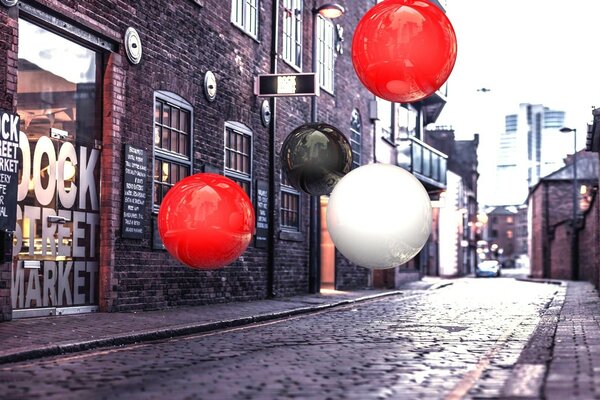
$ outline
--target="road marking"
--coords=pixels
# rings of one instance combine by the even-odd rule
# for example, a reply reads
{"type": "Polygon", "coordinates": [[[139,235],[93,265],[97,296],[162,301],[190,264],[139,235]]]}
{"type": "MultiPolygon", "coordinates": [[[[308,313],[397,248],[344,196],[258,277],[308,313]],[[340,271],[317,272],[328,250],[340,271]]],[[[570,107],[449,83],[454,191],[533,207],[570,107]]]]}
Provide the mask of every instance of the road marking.
{"type": "Polygon", "coordinates": [[[509,327],[498,339],[494,344],[494,346],[487,351],[479,361],[475,368],[467,372],[462,379],[445,398],[447,400],[460,400],[473,388],[482,374],[490,364],[491,360],[506,343],[515,330],[527,318],[523,317],[512,324],[509,327]]]}

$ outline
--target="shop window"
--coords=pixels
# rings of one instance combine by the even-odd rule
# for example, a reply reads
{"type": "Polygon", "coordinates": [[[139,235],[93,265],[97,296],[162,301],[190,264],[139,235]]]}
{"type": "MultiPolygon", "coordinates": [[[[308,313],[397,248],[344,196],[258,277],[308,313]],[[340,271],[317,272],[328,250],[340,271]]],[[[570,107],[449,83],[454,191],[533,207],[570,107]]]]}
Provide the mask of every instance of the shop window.
{"type": "Polygon", "coordinates": [[[168,191],[175,183],[191,174],[192,166],[191,154],[192,111],[191,105],[175,94],[160,91],[155,93],[154,108],[154,147],[153,210],[157,212],[164,197],[168,191]]]}
{"type": "Polygon", "coordinates": [[[287,230],[300,231],[300,192],[291,186],[284,173],[281,178],[281,213],[280,217],[281,221],[281,227],[287,230]]]}
{"type": "Polygon", "coordinates": [[[334,82],[335,46],[335,26],[331,20],[324,18],[319,15],[317,22],[317,52],[318,72],[320,86],[325,90],[331,93],[334,93],[334,82]]]}
{"type": "Polygon", "coordinates": [[[252,162],[252,132],[242,124],[228,121],[225,125],[225,175],[240,185],[246,192],[251,200],[252,162]]]}
{"type": "Polygon", "coordinates": [[[302,69],[302,56],[303,40],[302,36],[303,30],[303,0],[284,0],[283,29],[283,57],[286,62],[299,69],[302,69]]]}
{"type": "Polygon", "coordinates": [[[256,39],[258,38],[258,0],[233,0],[232,3],[231,22],[240,28],[249,35],[256,39]]]}
{"type": "Polygon", "coordinates": [[[352,169],[359,167],[361,164],[361,118],[358,109],[354,109],[351,116],[350,133],[350,143],[352,151],[352,169]]]}

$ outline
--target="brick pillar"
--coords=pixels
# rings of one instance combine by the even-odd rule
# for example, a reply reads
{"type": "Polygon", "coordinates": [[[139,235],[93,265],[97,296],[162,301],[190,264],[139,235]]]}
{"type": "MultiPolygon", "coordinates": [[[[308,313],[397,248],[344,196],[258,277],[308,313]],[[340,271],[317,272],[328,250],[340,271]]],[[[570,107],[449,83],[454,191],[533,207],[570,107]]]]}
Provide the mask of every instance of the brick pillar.
{"type": "Polygon", "coordinates": [[[120,228],[121,193],[122,183],[122,139],[123,131],[122,122],[125,106],[125,71],[123,67],[123,59],[121,55],[113,53],[107,58],[103,83],[103,109],[102,158],[100,220],[101,231],[100,238],[99,302],[100,310],[106,313],[114,310],[117,294],[114,288],[118,286],[118,280],[115,276],[114,271],[115,260],[114,249],[117,232],[120,228]]]}
{"type": "MultiPolygon", "coordinates": [[[[18,44],[18,11],[17,7],[8,8],[0,6],[0,109],[12,112],[16,112],[17,72],[18,44]]],[[[8,321],[12,319],[11,291],[11,263],[0,264],[0,321],[8,321]]]]}

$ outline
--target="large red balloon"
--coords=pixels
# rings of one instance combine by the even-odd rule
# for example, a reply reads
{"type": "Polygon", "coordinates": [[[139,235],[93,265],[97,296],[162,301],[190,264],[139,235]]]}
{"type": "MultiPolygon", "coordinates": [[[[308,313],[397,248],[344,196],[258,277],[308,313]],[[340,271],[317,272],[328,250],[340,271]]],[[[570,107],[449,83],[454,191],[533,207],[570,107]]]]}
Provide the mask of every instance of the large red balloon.
{"type": "Polygon", "coordinates": [[[172,187],[163,199],[158,216],[158,228],[160,236],[168,252],[184,264],[196,269],[215,269],[223,267],[236,260],[247,248],[254,232],[255,220],[254,210],[251,202],[244,190],[232,180],[218,174],[200,173],[185,178],[172,187]]]}
{"type": "Polygon", "coordinates": [[[372,7],[361,19],[354,33],[352,45],[352,59],[355,70],[362,83],[378,97],[394,102],[408,103],[421,100],[435,92],[448,78],[455,64],[457,51],[456,37],[453,27],[443,11],[427,0],[386,0],[372,7]]]}

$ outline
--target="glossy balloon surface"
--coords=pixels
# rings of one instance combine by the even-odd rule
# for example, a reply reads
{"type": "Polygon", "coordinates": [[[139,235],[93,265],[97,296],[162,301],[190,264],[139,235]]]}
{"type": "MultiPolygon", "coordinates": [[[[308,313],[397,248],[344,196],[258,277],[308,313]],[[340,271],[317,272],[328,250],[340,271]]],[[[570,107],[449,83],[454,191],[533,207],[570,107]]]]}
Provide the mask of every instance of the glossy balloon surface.
{"type": "Polygon", "coordinates": [[[282,170],[286,175],[290,184],[296,189],[312,195],[326,195],[330,193],[341,178],[350,171],[352,163],[352,152],[349,142],[342,132],[333,126],[325,123],[303,124],[290,133],[282,145],[281,156],[282,170]]]}
{"type": "Polygon", "coordinates": [[[163,199],[158,216],[158,227],[160,236],[168,252],[174,257],[191,268],[200,269],[215,269],[223,267],[235,261],[246,249],[250,243],[255,225],[255,218],[253,206],[245,191],[231,179],[217,174],[200,173],[185,178],[173,186],[163,199]]]}
{"type": "Polygon", "coordinates": [[[443,11],[427,0],[386,0],[372,7],[360,20],[354,33],[352,45],[352,59],[355,70],[361,82],[375,95],[392,102],[410,103],[421,100],[435,92],[448,78],[455,64],[457,52],[456,36],[453,27],[443,11]]]}
{"type": "Polygon", "coordinates": [[[426,242],[431,232],[432,218],[431,204],[428,194],[420,182],[409,172],[399,167],[388,164],[368,164],[355,169],[342,178],[330,196],[327,211],[327,226],[333,242],[338,250],[348,259],[359,266],[374,269],[384,269],[398,266],[410,260],[419,252],[426,242]]]}

